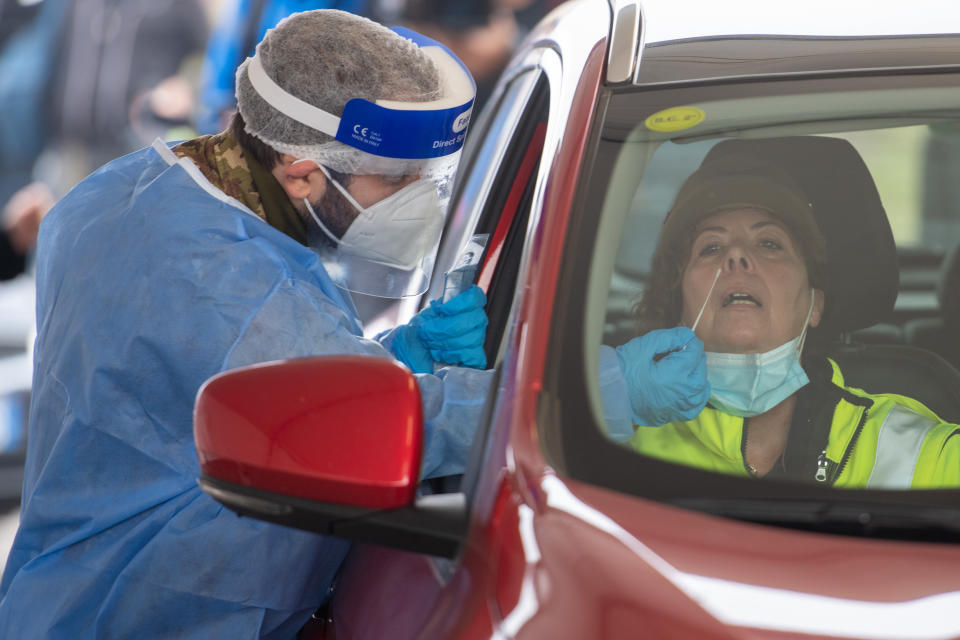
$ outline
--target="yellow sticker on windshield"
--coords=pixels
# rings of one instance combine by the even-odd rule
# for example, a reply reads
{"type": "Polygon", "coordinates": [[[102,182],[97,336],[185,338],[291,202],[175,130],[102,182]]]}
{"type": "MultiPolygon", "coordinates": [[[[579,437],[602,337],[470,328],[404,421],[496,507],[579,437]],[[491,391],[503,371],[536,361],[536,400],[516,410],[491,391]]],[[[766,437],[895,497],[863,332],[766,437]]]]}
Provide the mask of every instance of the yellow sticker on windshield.
{"type": "Polygon", "coordinates": [[[683,130],[694,126],[703,121],[705,117],[704,111],[696,107],[688,106],[681,106],[666,109],[658,112],[650,116],[645,120],[645,124],[648,129],[661,132],[671,132],[683,130]]]}

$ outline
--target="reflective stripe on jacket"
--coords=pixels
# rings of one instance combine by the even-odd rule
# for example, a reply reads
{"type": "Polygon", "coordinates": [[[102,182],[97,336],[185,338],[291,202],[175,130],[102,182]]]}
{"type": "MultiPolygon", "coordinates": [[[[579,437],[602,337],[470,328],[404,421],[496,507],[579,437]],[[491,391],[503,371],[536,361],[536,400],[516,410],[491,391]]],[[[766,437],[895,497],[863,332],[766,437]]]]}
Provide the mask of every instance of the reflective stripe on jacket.
{"type": "MultiPolygon", "coordinates": [[[[846,387],[839,367],[831,360],[832,374],[831,383],[839,389],[826,443],[818,459],[817,470],[810,479],[826,482],[836,487],[897,489],[960,486],[960,436],[960,426],[944,422],[920,402],[895,394],[871,394],[858,388],[846,387]]],[[[639,452],[673,462],[731,474],[750,476],[743,454],[744,419],[708,407],[693,421],[672,423],[658,427],[638,427],[629,443],[639,452]]]]}

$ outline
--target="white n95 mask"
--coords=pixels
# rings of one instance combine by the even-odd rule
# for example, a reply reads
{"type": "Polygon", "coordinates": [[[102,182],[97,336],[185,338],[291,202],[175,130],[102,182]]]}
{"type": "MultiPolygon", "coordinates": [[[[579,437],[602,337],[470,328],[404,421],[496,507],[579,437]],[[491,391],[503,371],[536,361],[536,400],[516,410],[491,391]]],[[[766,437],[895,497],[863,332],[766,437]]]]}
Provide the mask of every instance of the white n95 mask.
{"type": "Polygon", "coordinates": [[[323,233],[343,251],[359,257],[402,270],[411,270],[417,267],[425,255],[436,247],[443,227],[443,213],[436,182],[426,179],[417,180],[367,208],[361,207],[347,190],[330,177],[326,169],[320,166],[330,183],[357,209],[358,215],[341,238],[337,238],[319,218],[308,199],[303,200],[311,216],[323,233]]]}

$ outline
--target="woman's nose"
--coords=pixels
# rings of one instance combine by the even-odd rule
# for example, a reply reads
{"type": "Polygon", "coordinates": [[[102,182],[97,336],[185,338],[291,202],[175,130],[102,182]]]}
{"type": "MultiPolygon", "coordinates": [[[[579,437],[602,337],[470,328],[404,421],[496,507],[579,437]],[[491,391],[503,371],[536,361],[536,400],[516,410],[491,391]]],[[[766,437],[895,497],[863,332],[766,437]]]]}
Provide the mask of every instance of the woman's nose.
{"type": "Polygon", "coordinates": [[[729,249],[725,258],[725,265],[727,269],[731,271],[739,270],[747,270],[751,268],[752,262],[748,253],[738,246],[734,245],[729,249]]]}

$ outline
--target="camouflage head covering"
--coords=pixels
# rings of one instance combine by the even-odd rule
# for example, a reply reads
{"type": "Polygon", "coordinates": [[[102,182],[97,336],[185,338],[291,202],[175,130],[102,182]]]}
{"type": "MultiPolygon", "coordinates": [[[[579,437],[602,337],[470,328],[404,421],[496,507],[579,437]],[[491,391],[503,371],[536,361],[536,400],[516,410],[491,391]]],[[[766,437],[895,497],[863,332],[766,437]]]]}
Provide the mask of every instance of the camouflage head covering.
{"type": "Polygon", "coordinates": [[[245,152],[239,142],[227,132],[200,137],[178,144],[173,150],[177,156],[190,159],[210,182],[226,194],[242,203],[263,220],[302,244],[307,244],[306,225],[294,208],[287,194],[271,173],[245,152]]]}

